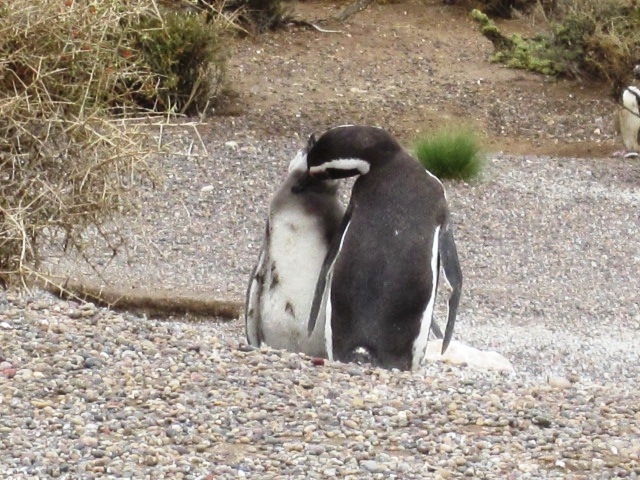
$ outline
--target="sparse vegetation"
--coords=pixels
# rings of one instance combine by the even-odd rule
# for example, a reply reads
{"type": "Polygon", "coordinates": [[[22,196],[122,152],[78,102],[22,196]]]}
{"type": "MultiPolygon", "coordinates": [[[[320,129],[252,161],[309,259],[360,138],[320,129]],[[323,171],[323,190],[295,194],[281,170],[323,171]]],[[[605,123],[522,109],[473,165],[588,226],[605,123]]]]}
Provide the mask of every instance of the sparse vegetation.
{"type": "Polygon", "coordinates": [[[552,23],[552,45],[562,52],[577,52],[573,55],[564,54],[563,59],[565,70],[569,75],[575,76],[580,74],[606,80],[617,89],[629,80],[633,65],[640,62],[640,31],[637,27],[640,23],[640,4],[634,0],[589,0],[579,1],[563,1],[558,7],[556,23],[552,23]]]}
{"type": "Polygon", "coordinates": [[[548,23],[546,31],[531,38],[525,38],[515,35],[508,37],[501,34],[493,22],[482,12],[474,10],[471,15],[480,25],[483,34],[493,42],[496,52],[493,59],[514,68],[520,68],[551,75],[571,77],[585,77],[607,81],[611,84],[615,93],[630,80],[633,65],[640,61],[640,32],[637,28],[640,18],[640,5],[634,0],[559,0],[547,5],[548,23]]]}
{"type": "Polygon", "coordinates": [[[14,0],[0,4],[0,283],[29,272],[37,262],[41,245],[48,240],[62,241],[67,248],[83,249],[82,233],[90,227],[109,243],[113,239],[104,228],[112,216],[133,208],[132,182],[153,175],[145,161],[155,150],[148,136],[150,126],[133,117],[141,114],[187,112],[203,109],[222,79],[224,68],[220,44],[220,25],[188,10],[158,10],[155,3],[142,0],[106,0],[101,2],[14,0]]]}
{"type": "Polygon", "coordinates": [[[416,141],[412,151],[424,167],[440,179],[471,180],[481,173],[483,161],[479,139],[471,129],[461,128],[463,129],[448,129],[438,132],[432,136],[422,137],[416,141]]]}
{"type": "MultiPolygon", "coordinates": [[[[205,111],[211,100],[216,97],[223,86],[227,53],[222,36],[223,29],[219,23],[207,19],[207,15],[199,15],[175,11],[170,11],[161,16],[147,14],[137,19],[137,24],[133,24],[129,40],[131,44],[131,60],[139,64],[153,75],[153,84],[147,84],[136,90],[134,98],[137,104],[154,111],[184,113],[190,115],[205,111]]],[[[128,87],[135,87],[138,80],[134,79],[128,87]]]]}
{"type": "Polygon", "coordinates": [[[291,15],[291,8],[282,0],[198,0],[197,4],[204,10],[208,12],[208,18],[216,18],[222,15],[223,18],[231,14],[233,15],[235,24],[240,26],[246,31],[254,33],[261,33],[281,27],[287,22],[291,15]]]}
{"type": "Polygon", "coordinates": [[[505,18],[511,18],[515,12],[523,13],[527,13],[537,8],[542,8],[545,12],[549,12],[556,8],[558,0],[480,0],[483,11],[489,15],[505,18]]]}

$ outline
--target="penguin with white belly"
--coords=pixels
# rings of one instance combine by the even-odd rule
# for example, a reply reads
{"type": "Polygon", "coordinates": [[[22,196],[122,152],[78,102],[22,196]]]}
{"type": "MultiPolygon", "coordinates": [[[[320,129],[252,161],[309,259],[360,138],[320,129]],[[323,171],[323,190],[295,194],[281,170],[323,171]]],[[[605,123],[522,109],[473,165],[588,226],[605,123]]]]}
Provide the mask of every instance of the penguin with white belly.
{"type": "MultiPolygon", "coordinates": [[[[640,154],[640,90],[637,86],[630,85],[623,90],[622,97],[622,106],[619,111],[619,122],[620,130],[625,148],[624,158],[637,158],[640,154]]],[[[634,78],[640,78],[640,65],[636,65],[633,70],[634,78]]]]}
{"type": "Polygon", "coordinates": [[[307,173],[295,187],[295,191],[304,191],[320,179],[328,180],[356,176],[350,200],[340,228],[331,245],[318,280],[308,327],[310,332],[316,331],[318,323],[324,323],[327,354],[329,358],[344,361],[366,361],[382,367],[409,370],[418,368],[423,361],[432,320],[440,265],[451,288],[448,317],[442,349],[443,354],[451,340],[461,292],[462,276],[453,235],[449,225],[449,211],[442,183],[405,151],[389,133],[379,128],[364,126],[341,126],[326,131],[309,150],[306,156],[307,173]]]}
{"type": "MultiPolygon", "coordinates": [[[[307,335],[307,325],[315,288],[321,268],[331,242],[338,230],[344,213],[344,207],[339,200],[337,182],[316,180],[307,181],[308,188],[301,192],[293,193],[292,189],[306,174],[306,151],[301,151],[290,163],[288,176],[273,198],[269,210],[264,239],[258,262],[252,273],[246,299],[245,314],[247,339],[250,345],[259,346],[265,344],[275,348],[325,357],[324,324],[320,321],[317,330],[307,335]]],[[[309,142],[309,148],[313,143],[313,136],[309,142]]]]}

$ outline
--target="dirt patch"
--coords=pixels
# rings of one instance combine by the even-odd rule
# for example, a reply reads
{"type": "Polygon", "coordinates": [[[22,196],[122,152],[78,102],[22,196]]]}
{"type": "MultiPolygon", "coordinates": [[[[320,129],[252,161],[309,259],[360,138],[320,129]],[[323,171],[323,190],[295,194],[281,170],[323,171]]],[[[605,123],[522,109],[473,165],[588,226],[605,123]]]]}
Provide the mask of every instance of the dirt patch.
{"type": "MultiPolygon", "coordinates": [[[[487,150],[523,154],[545,154],[557,156],[609,156],[620,145],[614,126],[616,107],[607,86],[573,81],[562,81],[505,67],[489,62],[494,47],[479,32],[466,7],[445,5],[439,0],[409,1],[373,5],[343,23],[325,22],[321,27],[341,33],[325,33],[293,25],[288,29],[236,42],[230,66],[231,84],[239,95],[225,111],[238,115],[256,132],[266,135],[307,135],[311,132],[346,123],[364,123],[386,127],[407,143],[420,134],[452,124],[472,125],[485,135],[487,150]]],[[[295,17],[313,22],[335,16],[344,6],[329,1],[307,1],[292,3],[295,17]]],[[[501,22],[500,27],[506,32],[530,32],[536,29],[528,18],[501,22]]]]}

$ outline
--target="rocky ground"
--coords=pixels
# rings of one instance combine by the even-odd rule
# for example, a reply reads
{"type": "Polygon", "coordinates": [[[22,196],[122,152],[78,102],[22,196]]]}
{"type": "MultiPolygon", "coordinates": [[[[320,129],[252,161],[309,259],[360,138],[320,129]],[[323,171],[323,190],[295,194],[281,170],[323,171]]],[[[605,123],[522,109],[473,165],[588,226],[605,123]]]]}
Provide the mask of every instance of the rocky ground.
{"type": "MultiPolygon", "coordinates": [[[[434,363],[417,372],[405,373],[330,362],[318,363],[301,355],[246,347],[242,322],[184,318],[150,319],[58,299],[40,291],[0,293],[0,479],[54,478],[386,478],[589,479],[640,477],[640,278],[640,166],[637,161],[606,158],[615,147],[614,131],[608,129],[613,103],[597,91],[508,71],[486,62],[490,49],[459,9],[433,2],[378,5],[340,26],[341,35],[295,29],[237,43],[232,67],[239,95],[236,116],[212,118],[198,128],[204,143],[186,126],[172,132],[174,154],[156,160],[168,178],[158,189],[141,188],[142,216],[118,226],[129,246],[116,256],[98,249],[91,255],[96,271],[69,257],[51,255],[51,267],[119,287],[199,293],[240,302],[260,245],[268,201],[283,177],[288,162],[309,132],[347,121],[385,124],[407,144],[415,131],[442,118],[470,119],[484,131],[489,145],[484,176],[473,184],[446,182],[465,281],[455,338],[479,348],[499,351],[513,363],[516,374],[477,371],[464,366],[434,363]],[[421,61],[414,45],[424,45],[421,61]]],[[[333,11],[326,3],[306,2],[298,6],[307,19],[333,11]]]]}

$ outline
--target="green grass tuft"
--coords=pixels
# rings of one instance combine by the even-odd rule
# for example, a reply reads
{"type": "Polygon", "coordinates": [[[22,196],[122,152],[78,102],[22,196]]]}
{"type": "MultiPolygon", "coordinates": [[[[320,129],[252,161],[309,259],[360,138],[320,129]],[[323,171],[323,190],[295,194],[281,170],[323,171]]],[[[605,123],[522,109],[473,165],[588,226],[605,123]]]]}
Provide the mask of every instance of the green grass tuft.
{"type": "Polygon", "coordinates": [[[419,138],[415,143],[413,150],[414,154],[426,169],[441,179],[470,180],[477,177],[481,172],[483,165],[483,157],[479,140],[471,130],[444,130],[432,136],[419,138]]]}

